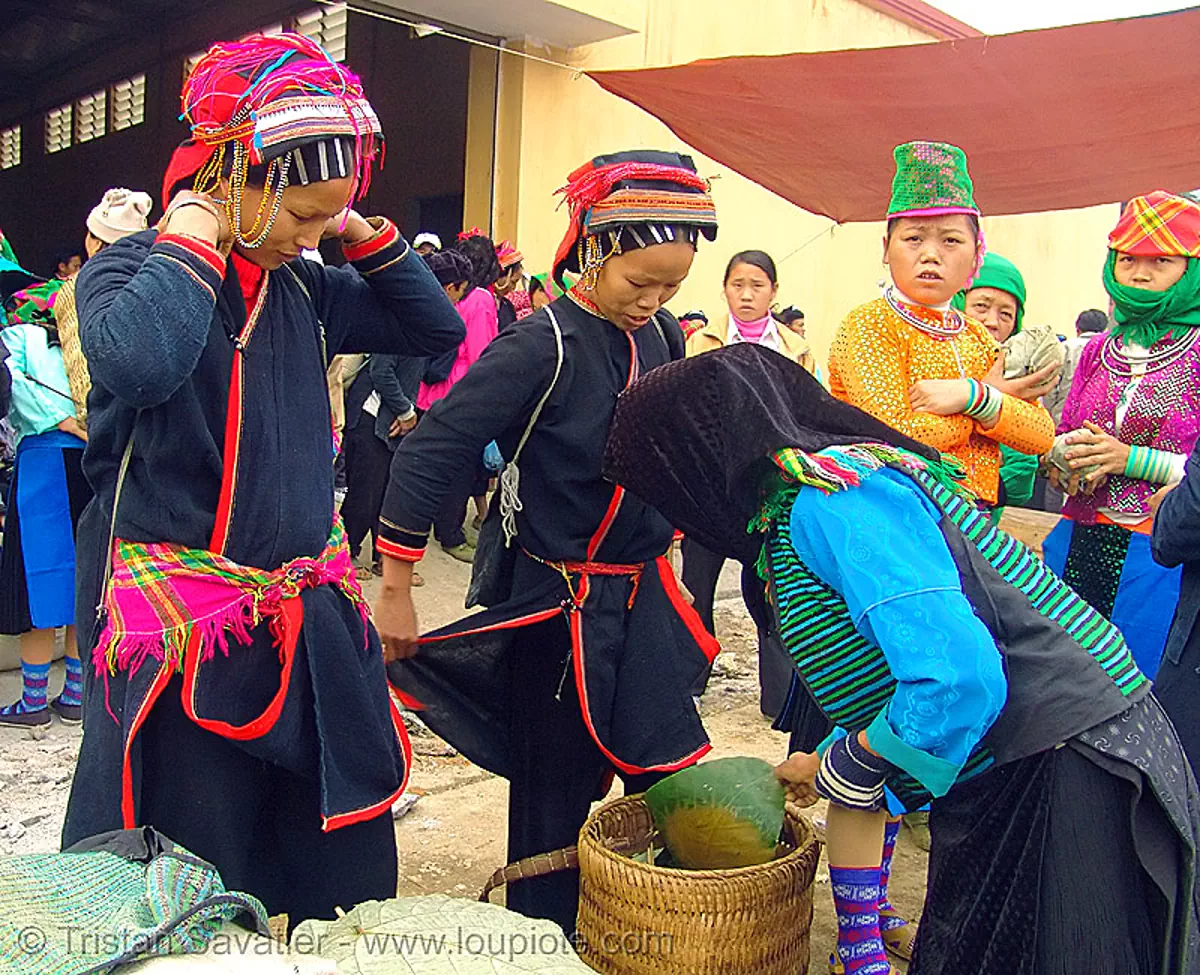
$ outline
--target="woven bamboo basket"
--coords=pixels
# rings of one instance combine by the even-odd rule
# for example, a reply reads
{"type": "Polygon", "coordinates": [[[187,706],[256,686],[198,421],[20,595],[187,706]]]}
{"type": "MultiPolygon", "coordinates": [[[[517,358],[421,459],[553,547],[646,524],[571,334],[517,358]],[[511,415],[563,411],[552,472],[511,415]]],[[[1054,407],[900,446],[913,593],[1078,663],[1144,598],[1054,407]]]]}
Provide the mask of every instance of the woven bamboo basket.
{"type": "Polygon", "coordinates": [[[808,820],[788,816],[784,827],[792,850],[778,859],[752,867],[706,871],[663,868],[629,858],[645,851],[656,834],[650,812],[640,796],[620,798],[599,808],[586,822],[579,840],[580,898],[577,947],[581,956],[596,972],[614,975],[807,975],[809,962],[809,942],[813,911],[813,886],[821,849],[808,820]]]}

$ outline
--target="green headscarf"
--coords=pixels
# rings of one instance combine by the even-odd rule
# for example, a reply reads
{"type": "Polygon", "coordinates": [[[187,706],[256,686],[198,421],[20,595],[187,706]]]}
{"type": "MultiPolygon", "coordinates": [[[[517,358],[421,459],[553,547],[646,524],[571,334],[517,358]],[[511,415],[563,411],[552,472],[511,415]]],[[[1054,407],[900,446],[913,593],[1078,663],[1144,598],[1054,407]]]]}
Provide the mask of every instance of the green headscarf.
{"type": "Polygon", "coordinates": [[[952,306],[961,311],[965,311],[966,294],[973,289],[987,287],[1003,291],[1016,299],[1017,309],[1015,324],[1012,335],[1019,333],[1023,323],[1027,293],[1023,277],[1015,265],[1007,259],[995,253],[988,251],[985,256],[979,271],[969,288],[958,293],[952,300],[952,306]]]}
{"type": "Polygon", "coordinates": [[[1115,280],[1115,264],[1118,252],[1110,250],[1103,272],[1104,287],[1113,301],[1115,324],[1111,331],[1125,340],[1147,348],[1177,329],[1200,327],[1200,259],[1188,258],[1185,272],[1182,278],[1170,288],[1161,292],[1125,286],[1115,280]]]}

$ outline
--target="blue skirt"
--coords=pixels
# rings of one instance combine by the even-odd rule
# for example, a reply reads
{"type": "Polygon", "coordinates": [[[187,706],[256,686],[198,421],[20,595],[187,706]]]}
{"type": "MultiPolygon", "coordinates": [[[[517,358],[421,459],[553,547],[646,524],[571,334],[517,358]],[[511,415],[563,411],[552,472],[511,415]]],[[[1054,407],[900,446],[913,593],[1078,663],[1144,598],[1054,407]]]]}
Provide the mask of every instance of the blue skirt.
{"type": "Polygon", "coordinates": [[[19,445],[8,502],[2,549],[0,553],[0,633],[15,635],[34,630],[70,625],[74,622],[75,574],[75,526],[91,495],[82,471],[83,441],[59,431],[53,431],[24,438],[19,445]]]}
{"type": "Polygon", "coordinates": [[[1139,668],[1152,680],[1156,675],[1179,597],[1181,568],[1167,569],[1157,564],[1152,557],[1149,537],[1115,525],[1101,524],[1083,526],[1063,517],[1045,540],[1043,550],[1045,563],[1082,597],[1120,629],[1139,668]]]}

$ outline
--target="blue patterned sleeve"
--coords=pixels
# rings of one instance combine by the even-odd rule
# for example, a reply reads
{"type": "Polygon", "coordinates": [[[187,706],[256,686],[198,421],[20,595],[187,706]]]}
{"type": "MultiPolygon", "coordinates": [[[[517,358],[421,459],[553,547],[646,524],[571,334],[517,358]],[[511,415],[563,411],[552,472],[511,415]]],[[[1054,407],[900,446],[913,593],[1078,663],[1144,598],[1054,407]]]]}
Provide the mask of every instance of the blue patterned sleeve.
{"type": "Polygon", "coordinates": [[[950,789],[968,757],[1000,713],[1006,698],[1007,686],[1000,653],[988,629],[979,621],[961,588],[958,571],[939,528],[940,513],[909,478],[886,468],[865,478],[859,488],[826,495],[813,488],[802,488],[791,512],[792,542],[799,556],[822,580],[845,598],[858,632],[881,648],[897,684],[892,700],[865,731],[871,748],[922,783],[936,797],[950,789]]]}

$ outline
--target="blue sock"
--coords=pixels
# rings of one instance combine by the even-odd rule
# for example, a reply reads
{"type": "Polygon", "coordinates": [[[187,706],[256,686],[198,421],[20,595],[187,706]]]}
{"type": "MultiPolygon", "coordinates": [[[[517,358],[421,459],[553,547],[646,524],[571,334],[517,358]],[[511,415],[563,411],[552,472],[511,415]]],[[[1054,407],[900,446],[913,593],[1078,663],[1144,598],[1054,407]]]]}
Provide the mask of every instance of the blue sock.
{"type": "Polygon", "coordinates": [[[78,706],[82,704],[82,682],[83,676],[81,659],[68,656],[64,659],[65,667],[65,683],[60,699],[61,704],[71,706],[78,706]]]}
{"type": "Polygon", "coordinates": [[[845,969],[847,975],[887,975],[891,971],[879,925],[880,868],[851,868],[830,866],[830,878],[838,922],[837,954],[845,969]]]}
{"type": "Polygon", "coordinates": [[[22,661],[23,697],[14,704],[1,709],[2,713],[10,715],[28,713],[45,709],[47,704],[47,692],[50,664],[32,664],[22,661]]]}

